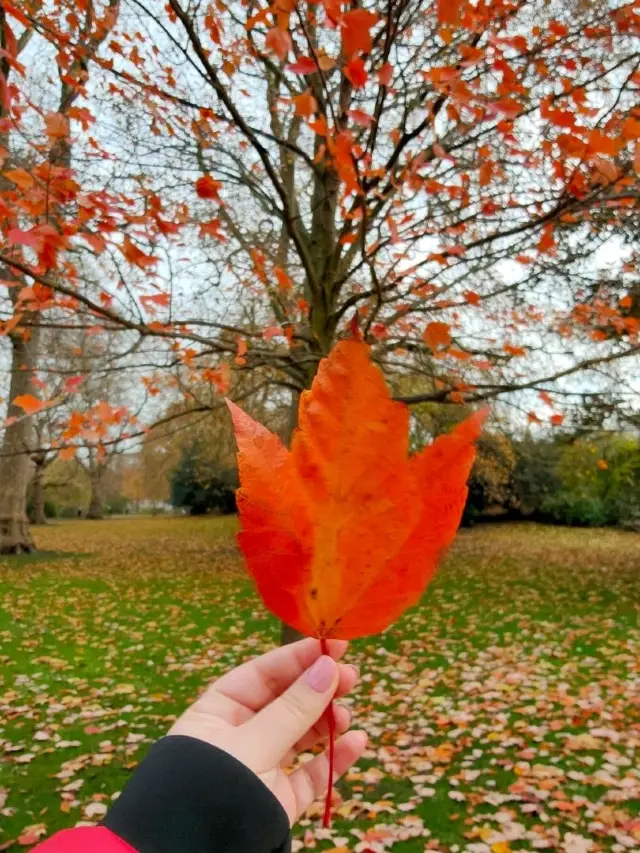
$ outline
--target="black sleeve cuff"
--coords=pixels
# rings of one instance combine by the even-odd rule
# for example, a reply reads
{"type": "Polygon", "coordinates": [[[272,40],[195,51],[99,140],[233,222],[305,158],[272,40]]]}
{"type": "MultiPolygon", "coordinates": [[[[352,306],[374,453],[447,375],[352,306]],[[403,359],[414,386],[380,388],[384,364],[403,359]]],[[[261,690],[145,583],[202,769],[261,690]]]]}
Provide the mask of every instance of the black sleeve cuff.
{"type": "Polygon", "coordinates": [[[287,815],[278,800],[252,771],[227,753],[202,741],[187,736],[167,736],[156,743],[137,769],[121,795],[114,803],[102,823],[140,853],[277,853],[289,853],[291,840],[287,815]]]}

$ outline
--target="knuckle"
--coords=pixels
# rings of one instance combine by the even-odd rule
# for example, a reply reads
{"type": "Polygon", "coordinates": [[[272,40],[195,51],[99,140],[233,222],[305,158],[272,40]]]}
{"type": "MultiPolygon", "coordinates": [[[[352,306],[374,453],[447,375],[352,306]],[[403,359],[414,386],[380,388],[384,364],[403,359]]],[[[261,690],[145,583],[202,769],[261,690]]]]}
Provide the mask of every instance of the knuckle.
{"type": "Polygon", "coordinates": [[[310,716],[310,710],[308,704],[298,690],[292,690],[282,696],[283,704],[287,711],[294,721],[307,723],[310,716]]]}

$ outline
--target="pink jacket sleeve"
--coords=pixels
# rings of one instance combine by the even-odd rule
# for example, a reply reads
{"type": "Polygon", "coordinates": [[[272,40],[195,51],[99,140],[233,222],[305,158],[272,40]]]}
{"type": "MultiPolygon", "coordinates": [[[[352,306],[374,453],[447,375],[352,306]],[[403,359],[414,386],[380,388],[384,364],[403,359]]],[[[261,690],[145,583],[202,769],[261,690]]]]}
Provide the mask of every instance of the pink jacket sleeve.
{"type": "Polygon", "coordinates": [[[136,851],[117,836],[104,827],[81,827],[76,829],[68,830],[59,833],[34,849],[32,853],[136,853],[136,851]]]}

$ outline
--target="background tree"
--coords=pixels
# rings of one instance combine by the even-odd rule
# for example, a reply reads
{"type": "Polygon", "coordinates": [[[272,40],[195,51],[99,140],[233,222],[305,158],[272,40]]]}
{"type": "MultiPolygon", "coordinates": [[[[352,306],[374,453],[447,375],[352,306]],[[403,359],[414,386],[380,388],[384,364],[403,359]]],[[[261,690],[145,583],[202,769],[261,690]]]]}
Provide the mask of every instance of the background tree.
{"type": "Polygon", "coordinates": [[[213,510],[227,515],[236,511],[235,492],[238,486],[236,471],[234,465],[221,469],[216,469],[203,463],[198,444],[185,449],[171,480],[171,502],[175,507],[188,509],[191,515],[201,515],[213,510]]]}
{"type": "MultiPolygon", "coordinates": [[[[4,219],[7,250],[0,255],[15,273],[45,290],[47,301],[20,303],[6,320],[17,328],[27,307],[37,311],[40,324],[62,315],[70,327],[92,323],[110,335],[130,334],[150,356],[145,379],[156,394],[186,398],[185,411],[198,412],[191,389],[207,384],[218,393],[230,390],[232,373],[255,373],[286,391],[274,400],[295,402],[336,338],[360,329],[388,376],[410,377],[416,388],[408,402],[454,403],[503,398],[534,420],[559,424],[577,394],[615,392],[630,401],[635,390],[629,360],[638,353],[637,258],[631,243],[638,224],[638,69],[632,4],[549,0],[395,4],[301,3],[192,5],[172,0],[163,8],[135,0],[122,0],[126,27],[90,3],[91,19],[110,31],[102,50],[90,52],[79,21],[71,24],[59,8],[45,18],[25,3],[17,3],[17,21],[53,47],[65,69],[92,59],[92,85],[74,118],[74,151],[92,152],[82,173],[85,194],[65,226],[65,242],[48,265],[15,258],[16,236],[4,219]],[[88,250],[102,275],[89,281],[77,259],[88,250]]],[[[3,194],[10,211],[18,199],[3,194]]],[[[39,238],[51,255],[51,237],[39,238]]]]}
{"type": "MultiPolygon", "coordinates": [[[[12,315],[2,326],[11,343],[11,385],[9,393],[8,421],[5,426],[0,461],[0,482],[11,485],[0,489],[0,553],[19,553],[32,550],[34,546],[28,527],[26,508],[29,468],[28,448],[33,437],[29,415],[39,408],[32,387],[33,372],[37,368],[41,312],[51,304],[52,291],[33,280],[33,287],[13,263],[23,264],[25,247],[37,256],[36,270],[66,285],[62,268],[58,268],[57,253],[68,244],[64,225],[71,203],[77,199],[79,187],[72,173],[70,121],[77,114],[76,101],[85,91],[91,61],[117,19],[118,0],[109,0],[98,17],[93,2],[87,5],[82,16],[66,17],[65,33],[75,39],[79,49],[75,56],[58,53],[49,64],[44,79],[55,80],[37,104],[18,87],[16,78],[27,77],[27,67],[20,60],[26,49],[34,49],[35,30],[20,10],[12,9],[13,23],[4,7],[0,11],[0,40],[3,51],[0,72],[0,147],[4,160],[0,181],[0,193],[3,197],[2,228],[7,246],[2,258],[2,278],[7,283],[12,315]],[[16,20],[23,30],[18,37],[13,30],[16,20]],[[52,109],[51,98],[57,88],[57,105],[52,109]]],[[[36,75],[42,74],[42,65],[38,60],[36,75]]]]}

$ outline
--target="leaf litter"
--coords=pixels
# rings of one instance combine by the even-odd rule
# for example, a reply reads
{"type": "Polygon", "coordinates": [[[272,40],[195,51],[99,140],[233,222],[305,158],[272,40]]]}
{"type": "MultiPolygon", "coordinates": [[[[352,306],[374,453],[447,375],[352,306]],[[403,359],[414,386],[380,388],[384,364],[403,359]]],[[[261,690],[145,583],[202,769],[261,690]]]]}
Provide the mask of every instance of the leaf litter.
{"type": "MultiPolygon", "coordinates": [[[[495,525],[462,532],[440,575],[420,604],[384,634],[352,643],[349,660],[361,664],[362,681],[350,699],[355,724],[370,732],[370,749],[337,789],[332,829],[320,828],[321,802],[313,806],[297,830],[293,848],[363,852],[448,850],[452,853],[508,853],[513,850],[559,850],[569,853],[640,851],[640,628],[638,624],[640,537],[612,531],[589,532],[528,525],[495,525]]],[[[0,592],[0,850],[26,849],[60,828],[98,822],[146,750],[209,679],[277,642],[278,625],[263,610],[244,575],[233,541],[234,519],[138,519],[53,525],[40,533],[41,545],[56,557],[0,562],[3,582],[0,592]]]]}

